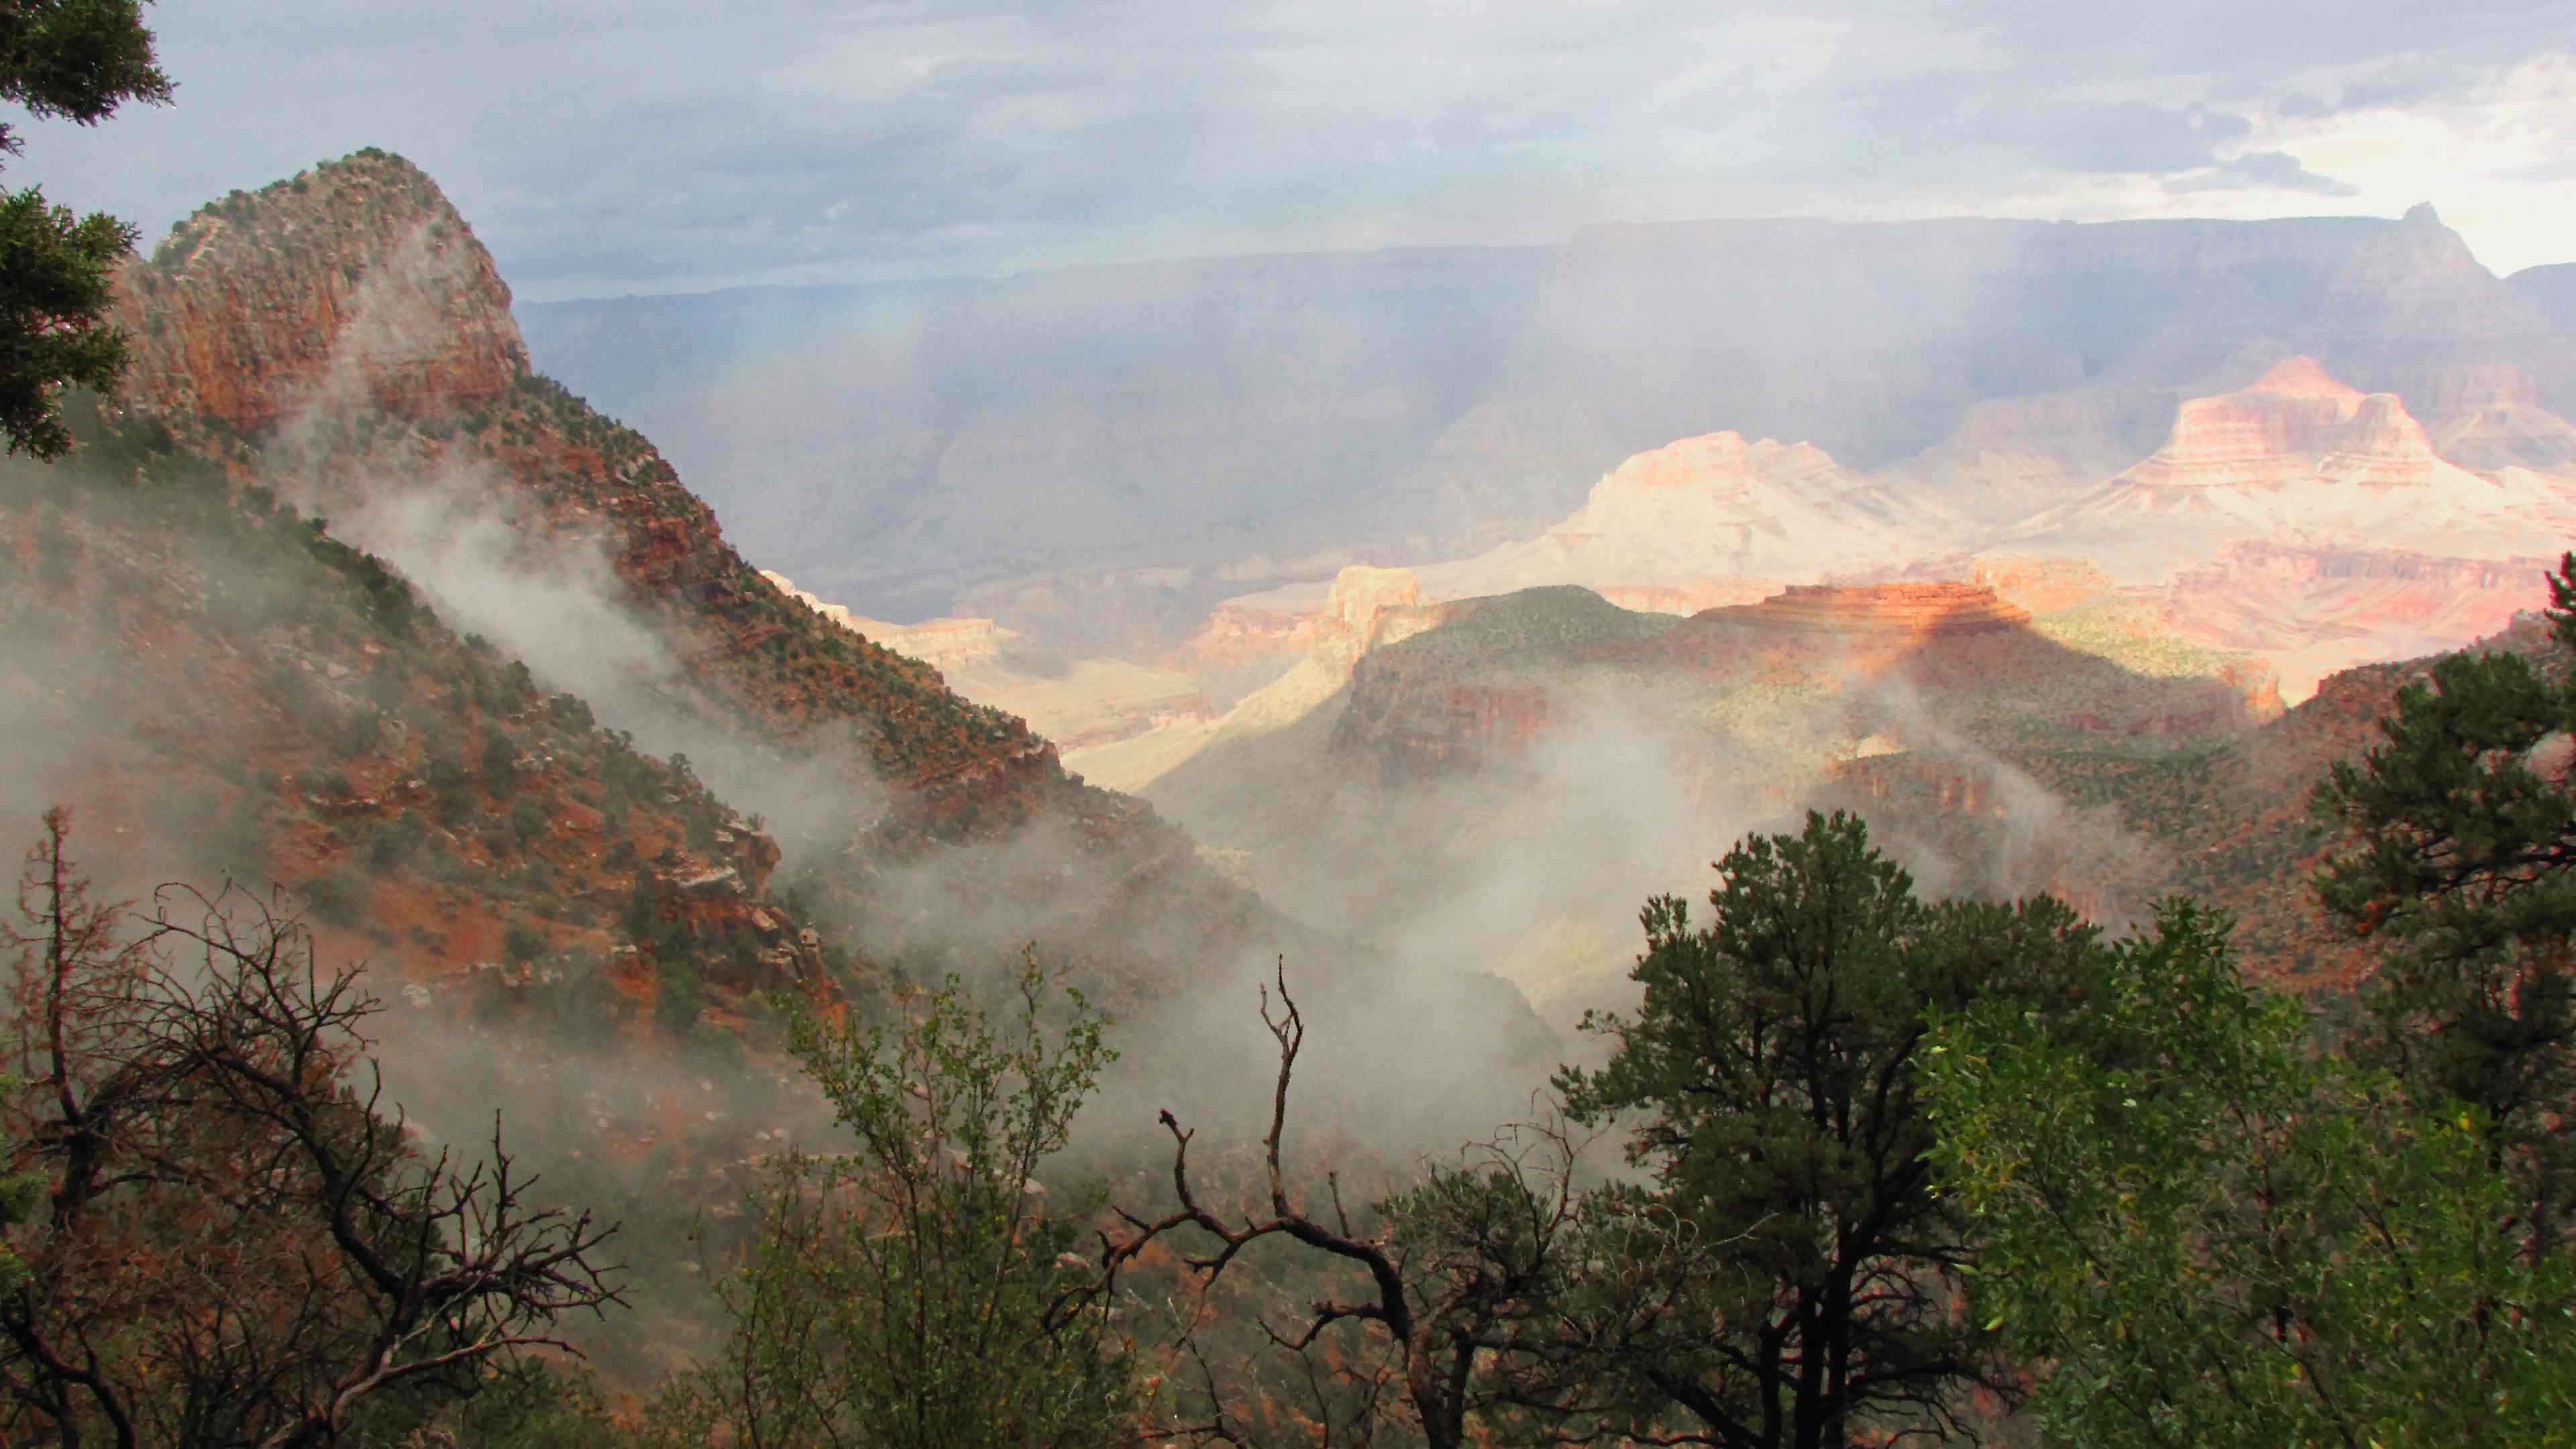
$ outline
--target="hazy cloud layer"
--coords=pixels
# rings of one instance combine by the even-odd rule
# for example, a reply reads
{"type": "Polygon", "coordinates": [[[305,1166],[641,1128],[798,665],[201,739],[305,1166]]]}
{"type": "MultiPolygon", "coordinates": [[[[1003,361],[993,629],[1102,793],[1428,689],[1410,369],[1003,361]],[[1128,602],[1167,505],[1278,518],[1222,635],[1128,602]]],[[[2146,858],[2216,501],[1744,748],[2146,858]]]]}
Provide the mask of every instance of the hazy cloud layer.
{"type": "Polygon", "coordinates": [[[2068,217],[2297,214],[2321,208],[2386,213],[2431,198],[2498,270],[2565,257],[2576,204],[2554,193],[2550,174],[2576,137],[2569,54],[2576,4],[2354,5],[2328,14],[2286,6],[1835,3],[1325,6],[1296,3],[772,3],[652,0],[246,3],[155,7],[179,105],[88,130],[39,125],[12,177],[137,218],[152,236],[199,201],[371,143],[407,154],[442,181],[529,297],[802,280],[993,272],[1143,256],[1414,242],[1553,240],[1585,221],[1795,213],[1876,218],[1964,212],[2068,217]]]}

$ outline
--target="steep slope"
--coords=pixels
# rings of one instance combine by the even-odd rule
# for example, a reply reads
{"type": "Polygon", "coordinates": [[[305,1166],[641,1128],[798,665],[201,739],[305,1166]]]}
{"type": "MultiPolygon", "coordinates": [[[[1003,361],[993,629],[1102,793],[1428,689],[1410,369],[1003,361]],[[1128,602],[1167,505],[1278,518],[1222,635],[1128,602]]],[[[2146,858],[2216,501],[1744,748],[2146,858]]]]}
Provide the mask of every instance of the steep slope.
{"type": "Polygon", "coordinates": [[[121,318],[140,342],[133,404],[235,473],[336,518],[335,529],[417,579],[444,610],[525,658],[540,677],[575,688],[647,750],[683,753],[714,789],[773,821],[793,877],[825,914],[878,949],[983,947],[1033,937],[1140,990],[1159,972],[1200,969],[1208,938],[1249,940],[1265,928],[1259,904],[1198,862],[1190,843],[1137,803],[1069,780],[1050,745],[1016,719],[958,698],[932,669],[824,620],[750,567],[653,446],[527,369],[502,284],[469,229],[418,170],[383,153],[364,153],[201,212],[124,277],[121,318]],[[997,895],[1022,909],[975,909],[997,895]]]}
{"type": "MultiPolygon", "coordinates": [[[[324,948],[344,957],[375,956],[413,986],[460,991],[502,962],[517,986],[531,961],[580,958],[583,973],[608,972],[638,931],[618,918],[639,901],[691,928],[664,969],[706,970],[733,987],[832,989],[818,938],[766,889],[779,849],[684,769],[635,751],[571,693],[546,694],[523,664],[451,631],[408,583],[259,488],[238,488],[147,421],[108,424],[85,414],[77,464],[55,470],[12,462],[0,524],[7,531],[4,638],[14,747],[7,813],[22,822],[56,799],[86,813],[82,840],[95,865],[127,889],[175,877],[282,882],[310,900],[324,948]]],[[[651,998],[652,960],[619,977],[651,998]]]]}
{"type": "Polygon", "coordinates": [[[487,1149],[500,1111],[510,1147],[546,1164],[544,1198],[588,1204],[628,1225],[629,1298],[658,1326],[703,1291],[677,1250],[693,1220],[739,1203],[749,1161],[777,1131],[819,1123],[817,1103],[777,1073],[743,1069],[779,1048],[772,1004],[799,996],[830,1012],[883,992],[890,963],[863,956],[778,880],[779,844],[676,759],[660,759],[488,640],[458,634],[412,583],[256,484],[241,482],[144,414],[106,420],[75,398],[76,454],[58,465],[0,462],[0,728],[7,764],[1,814],[23,834],[48,805],[70,808],[75,853],[107,891],[188,918],[197,901],[161,883],[241,887],[222,904],[239,913],[270,905],[309,921],[321,970],[364,965],[363,987],[386,1004],[366,1025],[415,1143],[474,1155],[487,1149]]]}

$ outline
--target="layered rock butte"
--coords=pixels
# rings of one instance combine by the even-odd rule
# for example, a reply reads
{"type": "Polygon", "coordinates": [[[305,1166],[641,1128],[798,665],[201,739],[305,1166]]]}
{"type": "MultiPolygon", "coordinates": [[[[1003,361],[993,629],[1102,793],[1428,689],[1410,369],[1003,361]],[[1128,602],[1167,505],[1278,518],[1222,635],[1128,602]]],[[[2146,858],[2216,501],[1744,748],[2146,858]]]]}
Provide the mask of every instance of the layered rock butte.
{"type": "Polygon", "coordinates": [[[2365,488],[2413,487],[2428,484],[2445,465],[2434,453],[2428,436],[2393,393],[2366,394],[2331,377],[2310,357],[2293,357],[2274,366],[2252,385],[2236,392],[2184,402],[2165,446],[2112,481],[2147,490],[2188,490],[2237,487],[2283,488],[2313,477],[2365,488]]]}
{"type": "MultiPolygon", "coordinates": [[[[2260,540],[2318,548],[2365,549],[2399,543],[2410,549],[2465,558],[2508,559],[2529,553],[2529,538],[2576,525],[2576,480],[2554,479],[2517,466],[2491,476],[2476,475],[2438,455],[2425,429],[2392,393],[2365,393],[2334,378],[2309,357],[2284,359],[2246,389],[2182,403],[2167,441],[2156,452],[2087,494],[2017,525],[2005,535],[2016,550],[2068,553],[2093,558],[2126,583],[2162,584],[2232,544],[2260,540]]],[[[2519,414],[2525,432],[2540,429],[2536,414],[2519,414]]]]}
{"type": "Polygon", "coordinates": [[[1991,586],[1963,582],[1929,582],[1847,586],[1793,586],[1750,607],[1726,612],[1730,619],[1759,628],[1863,638],[1904,640],[2015,629],[2030,623],[2030,612],[2001,598],[1991,586]]]}

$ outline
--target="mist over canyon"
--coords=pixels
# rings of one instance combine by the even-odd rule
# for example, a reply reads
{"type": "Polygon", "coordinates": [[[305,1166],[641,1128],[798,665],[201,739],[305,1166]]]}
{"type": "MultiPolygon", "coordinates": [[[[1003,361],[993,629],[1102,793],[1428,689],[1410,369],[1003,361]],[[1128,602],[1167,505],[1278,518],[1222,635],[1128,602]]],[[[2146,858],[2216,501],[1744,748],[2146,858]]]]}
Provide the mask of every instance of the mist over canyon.
{"type": "MultiPolygon", "coordinates": [[[[1048,27],[935,6],[877,15],[904,45],[813,50],[764,98],[1006,96],[962,138],[926,119],[849,139],[745,127],[716,187],[641,201],[558,156],[545,202],[371,146],[208,200],[140,250],[120,223],[2,197],[63,285],[0,375],[0,789],[25,833],[0,1086],[0,1438],[214,1446],[1043,1445],[1690,1443],[1821,1449],[1922,1439],[2034,1444],[2309,1443],[2560,1442],[2576,1408],[2568,1124],[2576,1119],[2576,262],[2492,272],[2493,185],[2446,222],[2391,199],[2351,118],[2437,110],[2379,73],[1935,116],[1929,133],[2021,138],[2071,190],[1854,191],[1847,215],[1560,224],[1580,187],[1484,223],[1240,222],[1233,239],[1447,235],[1512,243],[1265,250],[920,280],[526,301],[621,246],[739,247],[737,275],[927,276],[919,257],[1155,256],[1155,226],[1052,252],[969,194],[1100,217],[1176,182],[1044,148],[1086,134],[1071,44],[1040,70],[984,46],[1048,27]],[[976,152],[948,187],[777,193],[815,147],[894,173],[976,152]],[[599,234],[522,270],[505,244],[574,215],[599,234]],[[781,262],[843,222],[880,251],[807,272],[781,262]]],[[[1,92],[86,125],[81,78],[170,102],[133,0],[0,8],[1,92]],[[27,65],[108,38],[107,71],[27,65]]],[[[1442,112],[1413,152],[1576,156],[1493,115],[1442,112]]],[[[1311,14],[1249,39],[1212,11],[1183,29],[1266,56],[1338,53],[1311,14]]],[[[2474,80],[2529,112],[2576,90],[2576,61],[2539,57],[2474,80]]],[[[1568,66],[1651,111],[1697,81],[1568,66]]],[[[1838,17],[1798,15],[1770,54],[1825,63],[1838,17]]],[[[1922,58],[1973,70],[1999,39],[1971,25],[1922,58]]],[[[2542,125],[2487,140],[2518,178],[2542,125]]],[[[664,14],[601,37],[698,33],[664,14]]],[[[1,227],[0,282],[35,265],[1,227]]]]}

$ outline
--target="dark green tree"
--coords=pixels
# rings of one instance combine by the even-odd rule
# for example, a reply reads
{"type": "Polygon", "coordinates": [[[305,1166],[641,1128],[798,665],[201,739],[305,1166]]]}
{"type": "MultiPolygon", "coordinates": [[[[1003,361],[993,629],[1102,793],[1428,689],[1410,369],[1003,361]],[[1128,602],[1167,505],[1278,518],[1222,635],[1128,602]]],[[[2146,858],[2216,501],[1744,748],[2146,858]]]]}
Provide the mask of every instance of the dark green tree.
{"type": "Polygon", "coordinates": [[[2327,863],[2316,882],[2325,908],[2384,943],[2377,975],[2364,997],[2370,1021],[2354,1048],[2412,1083],[2430,1101],[2457,1099],[2483,1109],[2497,1162],[2525,1182],[2524,1228],[2532,1251],[2551,1251],[2566,1243],[2569,1194],[2576,1191],[2576,1157],[2567,1134],[2571,1090],[2576,1086],[2576,796],[2569,782],[2576,747],[2576,688],[2567,671],[2576,651],[2576,553],[2550,576],[2549,647],[2536,657],[2504,651],[2448,655],[2398,693],[2382,742],[2359,761],[2339,763],[2315,796],[2318,815],[2344,832],[2346,848],[2327,863]]]}
{"type": "MultiPolygon", "coordinates": [[[[59,413],[60,393],[69,384],[111,393],[122,379],[127,357],[125,338],[106,323],[114,270],[136,240],[132,226],[100,212],[79,218],[32,188],[0,195],[0,426],[10,449],[52,459],[72,444],[59,413]]],[[[36,116],[96,125],[129,99],[166,105],[173,89],[155,62],[152,34],[142,25],[141,0],[12,0],[0,5],[0,96],[36,116]]],[[[0,154],[18,155],[24,140],[0,122],[0,154]]]]}
{"type": "Polygon", "coordinates": [[[1051,1203],[1035,1174],[1069,1142],[1073,1117],[1113,1054],[1103,1041],[1104,1020],[1069,989],[1059,994],[1032,955],[1004,1012],[988,1012],[956,978],[911,1004],[893,1028],[834,1023],[803,1007],[790,1020],[791,1045],[852,1136],[851,1150],[822,1157],[793,1152],[771,1163],[759,1198],[760,1236],[723,1291],[733,1329],[718,1359],[673,1383],[652,1417],[665,1442],[817,1446],[1005,1445],[1063,1449],[1128,1442],[1139,1390],[1129,1350],[1111,1328],[1080,1258],[1081,1202],[1051,1203]]]}
{"type": "MultiPolygon", "coordinates": [[[[1645,992],[1636,1014],[1586,1021],[1616,1044],[1605,1068],[1560,1074],[1568,1112],[1579,1122],[1619,1120],[1632,1130],[1629,1157],[1652,1174],[1624,1203],[1640,1220],[1675,1223],[1691,1251],[1667,1254],[1687,1278],[1646,1292],[1613,1276],[1641,1314],[1623,1323],[1594,1305],[1592,1341],[1549,1369],[1559,1391],[1644,1427],[1680,1414],[1700,1442],[1732,1446],[1844,1446],[1863,1433],[1954,1432],[1968,1391],[2005,1388],[1991,1335],[1957,1311],[1974,1237],[1954,1202],[1937,1192],[1919,1076],[1928,1015],[1994,996],[2039,1011],[2098,943],[2095,930],[2052,897],[2006,905],[1920,902],[1905,871],[1871,847],[1863,822],[1810,814],[1802,834],[1749,838],[1720,861],[1712,923],[1696,929],[1682,900],[1658,897],[1642,913],[1649,947],[1632,973],[1645,992]]],[[[1633,1240],[1671,1243],[1668,1231],[1633,1240]]]]}
{"type": "Polygon", "coordinates": [[[2564,1444],[2576,1433],[2576,1333],[2567,1254],[2529,1261],[2508,1229],[2520,1190],[2491,1164],[2481,1112],[2460,1105],[2428,1113],[2381,1072],[2312,1050],[2309,1020],[2297,1003],[2248,987],[2231,956],[2226,918],[2178,901],[2166,906],[2155,934],[2095,955],[2076,994],[2086,1009],[2049,1017],[1990,1000],[1940,1023],[1925,1072],[1939,1125],[1944,1194],[1971,1215],[1982,1239],[1972,1307],[2036,1373],[2033,1412],[2062,1442],[2123,1449],[2177,1446],[2564,1444]]]}

